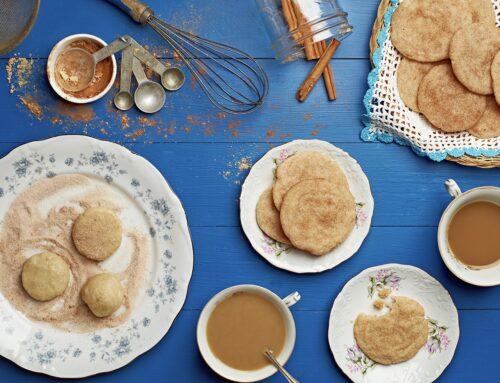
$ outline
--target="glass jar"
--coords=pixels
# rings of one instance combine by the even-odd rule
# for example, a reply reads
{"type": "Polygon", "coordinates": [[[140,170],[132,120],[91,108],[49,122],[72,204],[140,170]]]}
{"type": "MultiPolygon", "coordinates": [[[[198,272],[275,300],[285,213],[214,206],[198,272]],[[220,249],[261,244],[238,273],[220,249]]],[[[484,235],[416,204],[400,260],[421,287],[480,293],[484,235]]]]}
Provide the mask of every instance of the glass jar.
{"type": "Polygon", "coordinates": [[[283,62],[289,62],[304,57],[304,48],[306,44],[313,43],[332,38],[342,40],[352,32],[352,28],[347,19],[347,13],[343,11],[336,0],[256,0],[265,21],[267,31],[272,43],[272,47],[277,59],[283,62]],[[295,22],[290,24],[290,17],[294,18],[295,22]],[[289,15],[291,11],[293,16],[289,15]]]}

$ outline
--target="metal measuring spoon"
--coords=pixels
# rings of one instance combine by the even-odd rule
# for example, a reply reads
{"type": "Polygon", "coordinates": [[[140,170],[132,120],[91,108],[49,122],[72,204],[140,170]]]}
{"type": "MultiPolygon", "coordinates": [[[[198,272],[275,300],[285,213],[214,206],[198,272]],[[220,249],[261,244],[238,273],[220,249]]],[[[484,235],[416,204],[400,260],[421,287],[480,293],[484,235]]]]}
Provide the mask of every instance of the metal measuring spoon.
{"type": "Polygon", "coordinates": [[[185,76],[182,70],[176,67],[172,67],[168,68],[157,59],[143,47],[135,41],[136,40],[131,39],[134,50],[134,56],[138,58],[142,62],[153,70],[160,75],[162,84],[164,88],[170,91],[174,91],[181,88],[185,81],[185,76]]]}
{"type": "Polygon", "coordinates": [[[120,74],[120,88],[119,92],[115,95],[114,99],[114,103],[115,107],[121,110],[128,110],[133,107],[134,103],[134,99],[130,91],[131,85],[132,72],[133,60],[133,48],[129,46],[122,51],[121,65],[120,74]]]}
{"type": "Polygon", "coordinates": [[[139,110],[145,113],[154,113],[160,110],[165,103],[166,99],[165,89],[158,83],[151,81],[147,78],[141,63],[135,56],[133,62],[133,73],[136,78],[138,85],[134,95],[134,101],[139,110]]]}
{"type": "Polygon", "coordinates": [[[66,66],[74,68],[71,73],[76,73],[74,81],[61,81],[60,85],[64,90],[72,92],[78,92],[88,87],[91,83],[95,74],[96,64],[106,58],[130,45],[130,41],[127,36],[123,36],[92,54],[89,52],[81,48],[70,48],[62,52],[57,59],[56,69],[60,60],[64,60],[66,66]]]}

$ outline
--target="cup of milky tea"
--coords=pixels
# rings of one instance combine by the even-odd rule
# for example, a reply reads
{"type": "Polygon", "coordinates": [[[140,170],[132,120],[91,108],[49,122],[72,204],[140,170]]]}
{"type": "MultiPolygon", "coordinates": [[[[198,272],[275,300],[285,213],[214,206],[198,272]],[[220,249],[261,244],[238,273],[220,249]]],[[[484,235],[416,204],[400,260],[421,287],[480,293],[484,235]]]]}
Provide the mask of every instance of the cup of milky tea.
{"type": "Polygon", "coordinates": [[[444,212],[440,221],[438,229],[438,244],[441,256],[448,269],[459,278],[468,283],[479,286],[495,286],[500,284],[500,188],[491,186],[479,187],[463,192],[461,190],[455,181],[450,179],[444,182],[448,192],[453,199],[444,212]]]}
{"type": "Polygon", "coordinates": [[[278,371],[263,354],[268,349],[272,350],[277,360],[283,365],[287,362],[293,351],[296,335],[295,324],[289,308],[300,300],[300,294],[295,292],[282,299],[268,289],[254,285],[238,285],[223,290],[213,297],[206,305],[200,315],[197,327],[197,340],[199,349],[205,361],[216,373],[225,378],[237,382],[256,382],[269,377],[278,371]]]}

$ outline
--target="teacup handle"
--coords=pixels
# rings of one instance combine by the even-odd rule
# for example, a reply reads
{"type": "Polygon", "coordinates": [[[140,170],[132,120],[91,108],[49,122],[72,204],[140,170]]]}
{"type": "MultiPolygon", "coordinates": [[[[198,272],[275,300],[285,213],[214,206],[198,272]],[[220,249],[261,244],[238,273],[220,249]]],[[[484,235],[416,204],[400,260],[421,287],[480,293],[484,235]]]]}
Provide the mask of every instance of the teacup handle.
{"type": "Polygon", "coordinates": [[[287,306],[288,307],[290,307],[296,304],[301,298],[301,296],[299,292],[295,291],[284,298],[282,299],[283,301],[287,306]]]}
{"type": "Polygon", "coordinates": [[[452,179],[448,179],[445,183],[445,188],[446,186],[447,191],[452,198],[455,198],[459,196],[462,192],[460,188],[456,182],[452,179]]]}

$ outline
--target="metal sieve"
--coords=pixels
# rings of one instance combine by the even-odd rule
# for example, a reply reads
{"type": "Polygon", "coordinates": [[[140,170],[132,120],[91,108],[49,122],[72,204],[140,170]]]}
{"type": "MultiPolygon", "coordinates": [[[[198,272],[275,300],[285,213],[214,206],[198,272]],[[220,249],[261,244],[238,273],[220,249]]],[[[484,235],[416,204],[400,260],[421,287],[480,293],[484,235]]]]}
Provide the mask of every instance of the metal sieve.
{"type": "Polygon", "coordinates": [[[10,51],[20,44],[27,36],[31,30],[37,17],[39,8],[40,0],[0,0],[0,55],[4,54],[10,51]]]}

